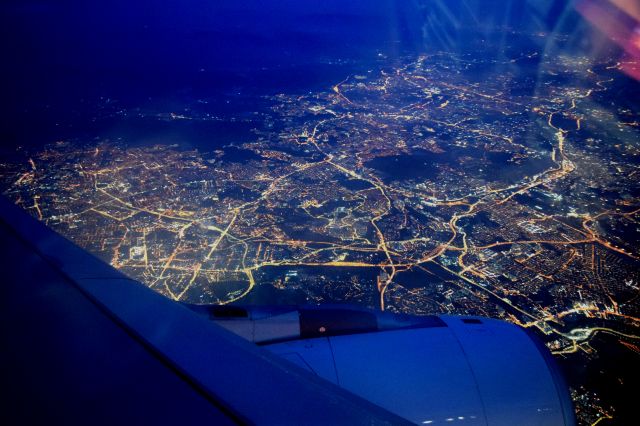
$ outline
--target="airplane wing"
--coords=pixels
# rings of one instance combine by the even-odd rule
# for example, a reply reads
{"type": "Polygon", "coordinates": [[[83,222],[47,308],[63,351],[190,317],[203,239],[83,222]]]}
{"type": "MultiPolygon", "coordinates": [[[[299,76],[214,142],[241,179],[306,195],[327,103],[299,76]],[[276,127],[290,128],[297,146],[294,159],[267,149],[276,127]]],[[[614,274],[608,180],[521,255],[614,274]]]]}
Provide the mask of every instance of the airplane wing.
{"type": "Polygon", "coordinates": [[[296,307],[187,306],[168,299],[123,274],[46,227],[7,200],[0,198],[0,239],[2,272],[0,307],[2,348],[0,359],[5,395],[0,402],[2,424],[132,424],[293,424],[357,424],[573,425],[576,421],[566,385],[547,348],[524,329],[501,321],[475,317],[449,316],[415,317],[342,306],[296,307]]]}

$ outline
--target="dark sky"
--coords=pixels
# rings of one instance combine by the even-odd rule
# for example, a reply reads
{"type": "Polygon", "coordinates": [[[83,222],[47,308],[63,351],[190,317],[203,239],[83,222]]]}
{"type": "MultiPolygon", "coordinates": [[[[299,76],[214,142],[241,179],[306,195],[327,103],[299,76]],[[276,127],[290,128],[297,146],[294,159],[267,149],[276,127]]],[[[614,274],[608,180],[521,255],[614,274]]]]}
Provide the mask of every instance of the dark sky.
{"type": "Polygon", "coordinates": [[[377,50],[388,52],[401,48],[418,49],[436,47],[455,48],[463,29],[475,26],[513,25],[519,28],[547,26],[561,14],[565,1],[537,0],[533,7],[525,7],[525,1],[488,0],[464,1],[359,0],[351,1],[327,0],[236,0],[92,1],[70,0],[53,1],[5,0],[0,7],[2,39],[1,45],[3,89],[20,88],[17,98],[28,96],[30,91],[68,90],[79,84],[88,90],[114,83],[179,85],[178,81],[202,69],[258,68],[305,60],[309,57],[366,56],[377,50]]]}
{"type": "MultiPolygon", "coordinates": [[[[322,74],[332,71],[326,67],[338,61],[370,61],[382,52],[389,60],[407,53],[420,53],[430,50],[463,50],[471,45],[469,37],[505,37],[493,29],[509,25],[524,31],[553,28],[564,15],[567,2],[563,0],[253,0],[156,0],[152,1],[108,0],[59,0],[55,1],[5,0],[0,3],[0,88],[2,121],[0,135],[5,142],[19,140],[36,127],[44,131],[62,120],[72,120],[67,111],[83,109],[85,104],[101,97],[115,98],[127,107],[188,92],[205,98],[218,91],[241,86],[259,85],[258,78],[270,78],[275,86],[298,83],[297,89],[325,84],[322,74]]],[[[332,81],[333,75],[327,75],[324,80],[332,81]]]]}

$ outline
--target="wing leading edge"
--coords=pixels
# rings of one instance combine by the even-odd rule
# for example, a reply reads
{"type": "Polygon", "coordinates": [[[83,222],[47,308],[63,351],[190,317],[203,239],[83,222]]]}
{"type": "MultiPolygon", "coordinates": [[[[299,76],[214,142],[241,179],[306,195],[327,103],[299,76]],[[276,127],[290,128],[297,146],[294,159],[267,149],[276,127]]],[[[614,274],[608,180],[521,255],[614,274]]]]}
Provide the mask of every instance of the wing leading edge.
{"type": "Polygon", "coordinates": [[[136,422],[170,424],[409,424],[405,420],[310,373],[227,331],[179,304],[169,300],[129,278],[49,229],[3,198],[0,202],[0,248],[3,275],[0,308],[3,349],[0,353],[5,396],[0,404],[4,424],[62,423],[67,424],[127,424],[136,422]]]}

